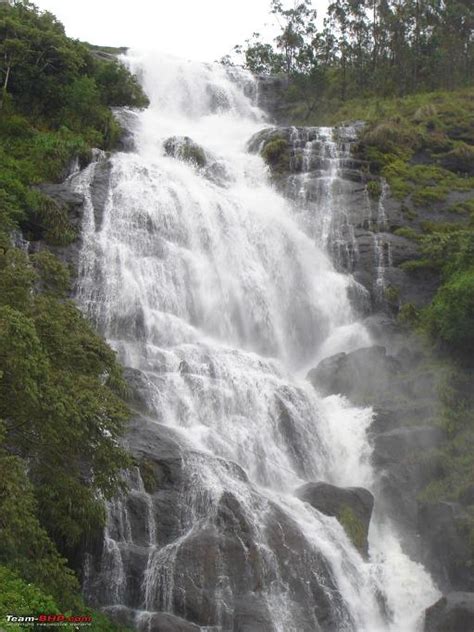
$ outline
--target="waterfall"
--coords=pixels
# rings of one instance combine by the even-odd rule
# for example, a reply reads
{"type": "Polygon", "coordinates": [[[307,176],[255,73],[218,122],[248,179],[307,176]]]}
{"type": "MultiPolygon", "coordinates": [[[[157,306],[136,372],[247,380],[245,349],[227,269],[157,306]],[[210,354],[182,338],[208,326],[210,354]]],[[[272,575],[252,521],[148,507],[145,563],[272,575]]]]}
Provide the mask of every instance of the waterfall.
{"type": "MultiPolygon", "coordinates": [[[[91,600],[110,611],[128,608],[134,627],[146,631],[157,611],[178,615],[209,631],[314,632],[318,630],[365,632],[416,632],[423,609],[435,600],[437,592],[424,568],[405,556],[393,526],[375,511],[369,536],[369,559],[361,557],[337,519],[322,514],[295,496],[294,489],[309,481],[375,488],[367,433],[374,412],[355,407],[341,396],[321,397],[302,376],[324,356],[369,345],[370,336],[354,314],[347,295],[355,281],[337,270],[330,258],[329,240],[345,194],[335,186],[341,162],[347,158],[347,147],[334,142],[332,130],[326,128],[301,143],[322,143],[320,213],[312,217],[303,211],[309,194],[300,180],[297,203],[282,196],[272,184],[263,159],[247,151],[247,141],[269,123],[255,104],[256,88],[253,78],[245,71],[132,53],[127,60],[141,78],[152,105],[133,119],[134,150],[98,159],[73,180],[86,199],[77,298],[84,311],[117,351],[121,362],[142,376],[147,412],[132,428],[143,452],[153,446],[166,453],[158,490],[149,489],[137,467],[128,476],[129,494],[109,505],[108,525],[99,559],[88,559],[84,590],[91,600]]],[[[312,151],[305,151],[306,169],[312,151]]]]}

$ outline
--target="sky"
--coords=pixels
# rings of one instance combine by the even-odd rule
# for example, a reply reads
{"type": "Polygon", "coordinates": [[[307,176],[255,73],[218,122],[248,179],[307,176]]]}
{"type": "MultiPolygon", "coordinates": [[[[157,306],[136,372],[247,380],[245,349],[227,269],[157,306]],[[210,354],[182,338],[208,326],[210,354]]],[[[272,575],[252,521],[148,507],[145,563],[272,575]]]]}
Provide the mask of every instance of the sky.
{"type": "MultiPolygon", "coordinates": [[[[64,25],[69,36],[100,45],[122,46],[152,49],[185,58],[201,61],[214,61],[231,52],[234,45],[243,42],[255,31],[268,34],[270,39],[275,30],[269,11],[269,0],[34,0],[34,4],[55,14],[64,25]]],[[[318,10],[319,16],[324,15],[328,0],[313,0],[313,4],[318,10]]]]}

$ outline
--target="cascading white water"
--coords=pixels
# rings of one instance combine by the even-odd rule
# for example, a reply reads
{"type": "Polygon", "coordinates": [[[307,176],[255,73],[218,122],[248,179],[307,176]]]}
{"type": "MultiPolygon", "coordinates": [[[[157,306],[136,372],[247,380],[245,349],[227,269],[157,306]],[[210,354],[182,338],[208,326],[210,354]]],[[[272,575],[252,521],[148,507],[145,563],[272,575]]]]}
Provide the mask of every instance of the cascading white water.
{"type": "MultiPolygon", "coordinates": [[[[252,103],[256,85],[248,73],[147,55],[131,55],[128,62],[141,77],[152,106],[137,117],[136,151],[114,155],[103,219],[98,222],[90,192],[96,163],[74,178],[86,199],[78,301],[116,349],[123,363],[142,371],[147,376],[149,406],[157,423],[173,427],[184,452],[185,483],[179,497],[180,531],[173,540],[162,545],[151,502],[138,473],[130,477],[130,487],[142,501],[146,536],[141,546],[146,560],[141,580],[140,609],[134,624],[145,629],[151,612],[164,611],[190,611],[181,559],[193,540],[217,528],[222,500],[232,496],[251,535],[244,556],[259,559],[258,593],[270,613],[273,630],[280,632],[311,632],[319,629],[408,632],[416,630],[422,610],[438,596],[427,573],[403,553],[393,528],[376,513],[370,532],[370,560],[362,560],[337,520],[321,514],[294,496],[293,489],[307,481],[325,481],[338,485],[374,487],[367,433],[373,411],[355,408],[338,395],[322,399],[298,372],[326,355],[370,345],[369,335],[353,315],[346,292],[354,281],[335,270],[319,239],[301,224],[291,204],[272,187],[262,159],[245,151],[248,139],[265,125],[263,113],[252,103]],[[163,146],[170,137],[189,137],[205,151],[205,166],[167,155],[163,146]],[[315,585],[332,607],[332,622],[325,627],[315,609],[315,585]],[[282,545],[276,544],[275,524],[283,525],[282,545]]],[[[102,605],[114,606],[126,600],[125,548],[137,545],[119,500],[109,507],[116,528],[107,528],[102,573],[115,574],[102,605]]],[[[232,631],[237,591],[243,592],[221,550],[214,555],[217,578],[198,590],[212,596],[208,620],[201,629],[232,631]]],[[[336,146],[329,144],[324,227],[330,219],[336,146]]],[[[321,134],[331,144],[329,129],[321,134]]]]}

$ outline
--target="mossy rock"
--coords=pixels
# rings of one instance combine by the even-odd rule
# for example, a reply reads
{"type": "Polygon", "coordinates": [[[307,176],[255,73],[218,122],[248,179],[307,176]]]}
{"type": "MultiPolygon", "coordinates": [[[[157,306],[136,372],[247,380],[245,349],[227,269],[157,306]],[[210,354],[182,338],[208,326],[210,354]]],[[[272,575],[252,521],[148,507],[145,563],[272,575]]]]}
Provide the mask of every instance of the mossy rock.
{"type": "Polygon", "coordinates": [[[341,488],[324,482],[309,482],[297,489],[295,493],[302,500],[308,503],[323,514],[335,517],[342,525],[357,549],[362,555],[366,556],[368,552],[368,543],[367,538],[374,500],[372,494],[364,488],[341,488]]]}
{"type": "Polygon", "coordinates": [[[358,551],[365,554],[367,543],[367,532],[362,521],[358,518],[353,510],[346,504],[341,510],[337,518],[358,551]]]}
{"type": "Polygon", "coordinates": [[[261,151],[261,155],[274,174],[282,174],[289,171],[291,155],[290,145],[286,139],[282,137],[275,137],[265,143],[261,151]]]}
{"type": "Polygon", "coordinates": [[[170,138],[165,141],[164,146],[165,152],[167,155],[191,164],[199,168],[204,168],[207,164],[207,159],[206,154],[203,148],[190,138],[186,136],[182,137],[175,136],[170,138]]]}
{"type": "Polygon", "coordinates": [[[140,473],[146,492],[150,494],[156,492],[159,482],[154,463],[147,459],[143,459],[145,460],[140,461],[138,465],[140,473]]]}

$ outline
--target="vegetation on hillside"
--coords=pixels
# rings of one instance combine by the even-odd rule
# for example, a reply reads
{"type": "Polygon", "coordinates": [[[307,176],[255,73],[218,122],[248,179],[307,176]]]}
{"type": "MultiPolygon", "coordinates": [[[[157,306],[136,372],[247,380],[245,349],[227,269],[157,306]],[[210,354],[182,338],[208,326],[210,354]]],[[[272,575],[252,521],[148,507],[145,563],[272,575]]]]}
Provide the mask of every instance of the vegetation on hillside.
{"type": "MultiPolygon", "coordinates": [[[[75,574],[69,566],[78,548],[104,526],[104,500],[120,489],[120,472],[128,463],[128,457],[118,444],[129,413],[120,396],[124,385],[113,351],[94,332],[69,297],[70,271],[43,246],[35,255],[15,246],[16,235],[20,229],[27,238],[55,245],[67,244],[76,237],[65,210],[33,186],[44,181],[61,181],[73,159],[87,164],[93,146],[111,150],[122,132],[109,107],[114,106],[144,107],[148,101],[135,79],[120,62],[97,56],[91,46],[69,39],[55,17],[25,0],[0,5],[0,483],[0,573],[3,597],[8,595],[8,605],[31,614],[40,609],[85,612],[75,574]]],[[[112,630],[111,624],[98,614],[94,615],[94,630],[112,630]]],[[[5,613],[5,599],[0,600],[0,617],[5,613]]]]}
{"type": "MultiPolygon", "coordinates": [[[[302,122],[315,114],[334,112],[340,103],[355,98],[377,96],[392,97],[427,91],[457,88],[472,84],[474,63],[474,41],[472,34],[474,19],[474,7],[470,0],[453,0],[449,2],[437,0],[341,0],[330,2],[322,27],[318,25],[316,11],[311,0],[284,1],[270,0],[271,14],[277,24],[278,34],[273,42],[264,41],[258,32],[243,44],[234,48],[238,61],[257,74],[283,74],[290,80],[287,95],[289,107],[288,118],[302,122]]],[[[221,61],[232,64],[234,57],[228,56],[221,61]]]]}
{"type": "MultiPolygon", "coordinates": [[[[410,272],[425,268],[439,270],[442,282],[431,305],[419,313],[411,309],[411,318],[428,332],[440,348],[450,353],[463,364],[470,364],[474,355],[474,337],[472,324],[474,315],[474,168],[472,160],[474,153],[474,117],[473,112],[474,90],[467,89],[459,92],[423,94],[387,102],[376,109],[366,105],[365,117],[368,122],[361,134],[357,150],[358,156],[366,161],[370,172],[386,179],[393,195],[401,200],[407,226],[397,229],[397,234],[418,243],[421,258],[403,264],[405,271],[410,272]],[[448,201],[453,195],[461,200],[453,204],[448,201]]],[[[403,314],[408,313],[406,305],[403,314]]]]}

